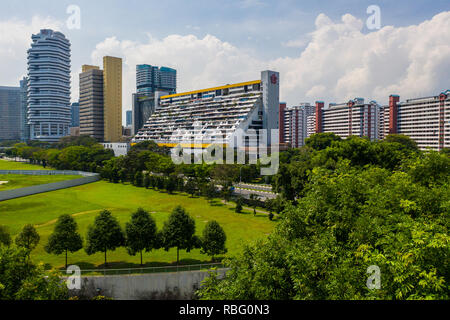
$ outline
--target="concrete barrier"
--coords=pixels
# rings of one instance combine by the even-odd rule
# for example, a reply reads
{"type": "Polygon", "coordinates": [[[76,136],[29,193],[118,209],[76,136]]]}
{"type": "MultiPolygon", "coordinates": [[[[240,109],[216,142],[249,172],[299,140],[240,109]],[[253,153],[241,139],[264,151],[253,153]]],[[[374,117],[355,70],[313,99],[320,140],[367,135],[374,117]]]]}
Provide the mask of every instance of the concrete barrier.
{"type": "Polygon", "coordinates": [[[37,194],[73,187],[90,183],[101,180],[99,174],[79,171],[69,171],[47,170],[0,170],[0,175],[14,174],[19,175],[79,175],[83,177],[81,178],[40,185],[22,188],[3,191],[0,192],[0,201],[8,200],[27,196],[37,194]]]}
{"type": "MultiPolygon", "coordinates": [[[[201,282],[209,275],[208,271],[187,271],[185,272],[163,273],[155,273],[143,275],[128,275],[106,276],[81,276],[81,282],[82,286],[80,295],[88,296],[93,296],[100,294],[118,300],[129,300],[174,299],[181,300],[194,298],[195,292],[201,285],[201,282]]],[[[215,271],[219,278],[223,277],[228,269],[219,269],[215,271]]]]}

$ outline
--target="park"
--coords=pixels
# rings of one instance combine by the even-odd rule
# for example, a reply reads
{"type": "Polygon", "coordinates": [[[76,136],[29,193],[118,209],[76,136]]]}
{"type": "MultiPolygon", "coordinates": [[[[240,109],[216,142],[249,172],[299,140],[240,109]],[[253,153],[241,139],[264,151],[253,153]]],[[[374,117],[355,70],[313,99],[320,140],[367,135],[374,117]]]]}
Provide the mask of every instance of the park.
{"type": "MultiPolygon", "coordinates": [[[[270,234],[276,224],[268,219],[266,214],[259,213],[254,216],[250,210],[243,210],[241,214],[235,213],[234,206],[225,204],[218,200],[210,201],[200,197],[192,197],[183,193],[170,194],[143,188],[138,188],[130,184],[117,184],[100,181],[91,184],[0,202],[0,224],[8,228],[13,238],[18,234],[26,224],[33,224],[40,236],[40,242],[31,254],[33,261],[44,263],[47,269],[64,267],[64,257],[48,254],[44,248],[59,216],[69,213],[78,224],[78,231],[85,239],[88,227],[102,210],[108,209],[123,227],[130,219],[132,213],[141,208],[149,212],[156,222],[158,229],[162,228],[164,222],[176,206],[182,206],[196,222],[196,234],[200,236],[208,221],[215,220],[222,226],[227,236],[226,246],[229,252],[220,258],[237,254],[242,248],[242,244],[253,242],[270,234]]],[[[122,246],[114,251],[108,253],[108,268],[131,268],[140,266],[139,256],[130,256],[122,246]]],[[[145,267],[170,265],[175,263],[177,258],[176,249],[172,248],[168,251],[160,249],[144,254],[144,263],[145,267]]],[[[69,255],[69,264],[75,264],[84,269],[104,268],[102,252],[88,256],[83,249],[69,255]]],[[[53,182],[77,177],[68,176],[62,177],[58,176],[8,177],[0,176],[0,180],[17,181],[17,187],[53,182]]],[[[197,264],[210,262],[210,257],[200,253],[200,249],[194,249],[188,253],[180,250],[180,264],[197,264]]],[[[43,170],[41,166],[0,160],[0,169],[29,170],[43,170]]]]}

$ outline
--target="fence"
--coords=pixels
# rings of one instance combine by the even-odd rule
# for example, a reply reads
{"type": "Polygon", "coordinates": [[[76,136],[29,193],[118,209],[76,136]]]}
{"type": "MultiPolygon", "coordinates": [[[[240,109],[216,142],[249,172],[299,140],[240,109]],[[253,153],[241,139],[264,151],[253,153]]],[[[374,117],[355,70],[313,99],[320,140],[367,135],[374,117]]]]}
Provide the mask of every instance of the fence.
{"type": "MultiPolygon", "coordinates": [[[[111,269],[80,269],[81,275],[88,275],[92,276],[99,275],[107,276],[116,275],[134,275],[141,274],[160,273],[181,272],[196,271],[209,270],[215,268],[219,269],[224,268],[223,263],[211,263],[207,264],[200,264],[182,265],[172,266],[150,267],[131,268],[111,269]]],[[[67,270],[60,270],[61,273],[65,275],[67,270]]]]}
{"type": "Polygon", "coordinates": [[[82,178],[51,183],[22,188],[3,191],[0,192],[0,201],[8,200],[27,196],[62,189],[69,188],[94,182],[101,180],[99,174],[79,171],[71,171],[49,170],[0,170],[0,174],[7,175],[7,174],[26,175],[80,175],[82,178]]]}

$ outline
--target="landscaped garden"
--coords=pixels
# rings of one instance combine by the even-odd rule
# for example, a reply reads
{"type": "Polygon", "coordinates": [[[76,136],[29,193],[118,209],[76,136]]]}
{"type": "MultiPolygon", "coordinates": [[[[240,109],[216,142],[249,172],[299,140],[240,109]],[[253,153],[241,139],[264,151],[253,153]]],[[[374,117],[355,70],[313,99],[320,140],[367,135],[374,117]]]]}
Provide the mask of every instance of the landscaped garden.
{"type": "MultiPolygon", "coordinates": [[[[233,255],[242,249],[242,244],[267,236],[274,228],[276,222],[269,221],[266,214],[259,213],[255,217],[252,212],[244,210],[241,214],[234,213],[234,206],[228,206],[219,201],[208,202],[206,199],[198,197],[193,198],[185,194],[169,194],[143,188],[138,188],[128,184],[115,184],[101,181],[92,184],[6,201],[0,203],[0,224],[8,227],[13,237],[17,235],[26,224],[33,224],[40,236],[40,241],[37,247],[31,254],[33,261],[41,261],[49,267],[64,267],[64,256],[55,256],[45,252],[44,247],[54,229],[56,221],[61,214],[69,214],[73,216],[79,227],[80,234],[85,238],[87,233],[88,226],[92,224],[96,216],[104,209],[109,210],[118,220],[123,228],[130,219],[132,213],[141,207],[149,212],[156,221],[158,229],[162,228],[164,222],[175,207],[181,205],[196,221],[196,234],[200,236],[207,222],[215,219],[223,228],[227,236],[226,246],[228,250],[227,255],[233,255]]],[[[138,267],[140,263],[138,256],[130,256],[124,248],[120,248],[115,251],[108,253],[108,267],[114,268],[131,267],[138,267]]],[[[89,256],[83,249],[75,253],[69,255],[69,264],[75,264],[83,268],[95,268],[103,265],[104,256],[101,252],[89,256]]],[[[176,261],[176,249],[172,248],[167,252],[163,249],[144,254],[144,262],[146,266],[157,266],[170,264],[176,261]]],[[[210,258],[206,255],[200,253],[200,249],[194,249],[190,252],[180,251],[180,264],[209,262],[210,258]]]]}

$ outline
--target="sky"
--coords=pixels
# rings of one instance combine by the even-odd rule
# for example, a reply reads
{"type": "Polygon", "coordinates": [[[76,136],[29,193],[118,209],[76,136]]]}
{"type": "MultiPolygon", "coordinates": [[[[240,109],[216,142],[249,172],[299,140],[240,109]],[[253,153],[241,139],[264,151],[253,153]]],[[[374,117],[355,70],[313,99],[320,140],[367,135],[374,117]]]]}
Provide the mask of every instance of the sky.
{"type": "Polygon", "coordinates": [[[83,64],[101,65],[103,55],[110,55],[123,58],[123,118],[125,123],[125,111],[131,109],[131,95],[135,90],[135,65],[140,64],[162,65],[178,69],[178,92],[210,87],[231,83],[260,79],[260,71],[269,69],[280,72],[281,87],[280,98],[290,105],[321,100],[327,104],[333,102],[344,102],[356,97],[363,97],[368,101],[375,100],[382,104],[387,103],[390,94],[399,94],[402,100],[415,97],[436,95],[450,87],[450,0],[399,0],[395,1],[335,0],[302,1],[298,0],[191,0],[181,1],[107,0],[84,1],[24,0],[18,1],[2,0],[0,6],[0,85],[17,86],[20,79],[26,75],[26,52],[31,42],[31,36],[43,28],[50,28],[63,32],[71,42],[72,56],[72,102],[78,99],[78,77],[83,64]],[[80,28],[69,28],[67,22],[72,16],[67,11],[72,4],[80,9],[80,28]],[[370,5],[379,6],[380,28],[368,28],[367,21],[373,21],[373,11],[367,12],[370,5]]]}

